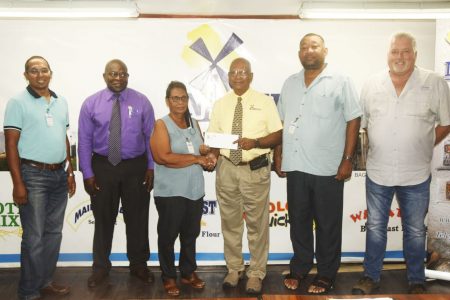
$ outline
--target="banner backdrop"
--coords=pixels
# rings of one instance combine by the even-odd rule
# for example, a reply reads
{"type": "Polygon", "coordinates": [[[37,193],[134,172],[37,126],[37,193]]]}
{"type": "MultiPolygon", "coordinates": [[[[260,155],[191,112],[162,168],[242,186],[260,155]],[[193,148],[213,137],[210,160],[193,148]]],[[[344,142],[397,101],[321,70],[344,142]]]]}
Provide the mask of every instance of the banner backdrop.
{"type": "MultiPolygon", "coordinates": [[[[426,271],[426,276],[432,278],[450,280],[450,135],[435,147],[433,162],[433,178],[431,188],[431,198],[428,216],[428,236],[427,247],[429,258],[426,271]]],[[[436,53],[435,70],[445,78],[450,86],[450,20],[437,20],[436,25],[436,53]]]]}
{"type": "MultiPolygon", "coordinates": [[[[48,59],[53,71],[51,88],[68,98],[71,124],[69,132],[75,162],[78,114],[84,98],[105,87],[102,75],[106,62],[114,58],[120,58],[127,64],[130,75],[129,86],[146,94],[153,104],[158,119],[168,113],[164,100],[165,89],[171,80],[181,80],[189,86],[190,109],[194,117],[200,120],[202,128],[206,128],[213,101],[229,90],[226,75],[230,62],[241,55],[251,60],[254,77],[252,87],[273,96],[276,101],[284,80],[290,75],[301,70],[297,52],[300,38],[306,33],[315,32],[324,36],[329,52],[327,61],[352,77],[358,90],[367,77],[385,67],[389,36],[396,31],[408,31],[417,37],[419,57],[416,64],[430,69],[434,68],[435,21],[313,21],[285,20],[227,20],[139,19],[135,20],[99,20],[95,21],[69,20],[0,20],[1,54],[4,59],[2,66],[3,78],[0,82],[0,123],[3,124],[4,107],[9,98],[25,88],[26,82],[22,76],[25,60],[32,55],[41,55],[48,59]]],[[[84,192],[81,173],[76,172],[77,192],[67,205],[59,265],[91,265],[94,220],[88,195],[84,192]]],[[[364,158],[345,186],[343,226],[343,261],[362,261],[365,247],[365,221],[367,217],[364,184],[364,158]]],[[[17,207],[13,205],[11,195],[12,185],[9,173],[4,171],[0,173],[0,266],[11,267],[19,265],[21,230],[17,207]]],[[[199,264],[224,264],[219,210],[214,189],[214,173],[205,173],[206,192],[201,231],[197,246],[199,264]]],[[[273,173],[270,197],[270,263],[287,263],[292,255],[287,211],[285,181],[273,173]]],[[[398,207],[395,200],[390,215],[387,259],[401,260],[401,226],[398,207]]],[[[127,265],[124,223],[120,212],[115,230],[111,259],[114,265],[127,265]]],[[[158,265],[156,224],[158,216],[152,198],[149,227],[151,255],[150,265],[158,265]]],[[[364,157],[364,137],[361,135],[360,156],[364,157]]],[[[247,244],[244,237],[245,260],[249,259],[247,244]]],[[[4,154],[0,155],[0,168],[5,166],[4,154]]],[[[4,152],[4,144],[0,143],[0,153],[4,152]]]]}

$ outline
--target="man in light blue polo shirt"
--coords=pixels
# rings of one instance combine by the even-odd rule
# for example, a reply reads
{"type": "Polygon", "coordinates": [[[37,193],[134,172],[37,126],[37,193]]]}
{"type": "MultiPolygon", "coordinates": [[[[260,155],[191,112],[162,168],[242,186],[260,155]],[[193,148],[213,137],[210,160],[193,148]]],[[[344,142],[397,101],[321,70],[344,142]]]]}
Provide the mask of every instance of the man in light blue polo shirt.
{"type": "Polygon", "coordinates": [[[58,258],[62,236],[62,229],[67,200],[67,194],[72,197],[76,188],[70,159],[69,144],[66,133],[68,125],[68,108],[66,100],[49,89],[52,72],[48,63],[43,57],[33,56],[26,61],[24,75],[29,83],[25,91],[14,97],[8,102],[5,113],[4,124],[7,160],[13,184],[13,201],[19,208],[20,218],[23,231],[21,247],[21,275],[18,290],[19,299],[40,299],[42,295],[64,295],[70,292],[69,287],[55,284],[52,279],[58,258]]]}
{"type": "Polygon", "coordinates": [[[334,71],[324,62],[328,51],[321,36],[311,33],[304,36],[300,42],[299,58],[304,69],[288,78],[284,84],[278,104],[279,113],[284,123],[282,147],[277,147],[274,155],[275,169],[279,177],[287,177],[287,198],[291,232],[290,233],[294,254],[290,262],[290,273],[285,277],[284,284],[288,289],[297,289],[300,281],[306,277],[313,265],[314,253],[316,256],[318,273],[308,289],[308,294],[326,294],[333,286],[340,263],[344,181],[350,177],[352,172],[352,157],[355,150],[360,123],[361,110],[358,104],[357,94],[353,85],[349,78],[334,71]],[[316,251],[314,251],[314,242],[313,223],[315,224],[316,242],[316,251]]]}

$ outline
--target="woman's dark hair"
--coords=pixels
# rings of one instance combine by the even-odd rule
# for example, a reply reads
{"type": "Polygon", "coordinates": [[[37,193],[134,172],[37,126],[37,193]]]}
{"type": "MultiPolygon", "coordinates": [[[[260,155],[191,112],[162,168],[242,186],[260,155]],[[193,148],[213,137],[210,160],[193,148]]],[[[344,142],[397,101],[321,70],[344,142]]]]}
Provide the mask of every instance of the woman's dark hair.
{"type": "MultiPolygon", "coordinates": [[[[176,88],[177,88],[181,89],[185,91],[186,95],[188,95],[187,89],[184,83],[183,83],[179,81],[171,81],[168,86],[166,90],[166,99],[169,99],[171,94],[171,91],[176,88]]],[[[191,116],[189,109],[188,107],[185,113],[185,119],[187,127],[193,127],[191,116]]]]}

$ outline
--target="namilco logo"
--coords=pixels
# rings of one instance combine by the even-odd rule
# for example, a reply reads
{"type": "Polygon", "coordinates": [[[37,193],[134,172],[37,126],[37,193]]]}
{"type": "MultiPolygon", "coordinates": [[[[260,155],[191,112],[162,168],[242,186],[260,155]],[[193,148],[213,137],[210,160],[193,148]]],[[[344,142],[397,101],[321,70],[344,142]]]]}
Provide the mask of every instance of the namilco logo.
{"type": "Polygon", "coordinates": [[[187,42],[182,51],[182,58],[195,73],[187,84],[190,99],[189,106],[190,111],[193,117],[200,121],[209,121],[209,116],[214,101],[221,97],[230,90],[228,79],[227,70],[233,59],[240,56],[235,52],[244,42],[238,35],[233,32],[220,32],[214,29],[209,24],[204,24],[187,33],[187,42]]]}

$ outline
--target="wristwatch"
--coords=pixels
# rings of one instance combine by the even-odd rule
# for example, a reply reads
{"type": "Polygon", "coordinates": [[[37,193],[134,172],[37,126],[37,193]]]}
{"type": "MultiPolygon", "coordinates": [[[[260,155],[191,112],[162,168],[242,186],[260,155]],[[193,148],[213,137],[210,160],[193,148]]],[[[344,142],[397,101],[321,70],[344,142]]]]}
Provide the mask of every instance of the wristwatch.
{"type": "Polygon", "coordinates": [[[255,148],[260,148],[260,144],[259,139],[255,139],[255,148]]]}
{"type": "Polygon", "coordinates": [[[348,160],[352,161],[353,157],[349,155],[347,155],[343,157],[343,160],[348,160]]]}

